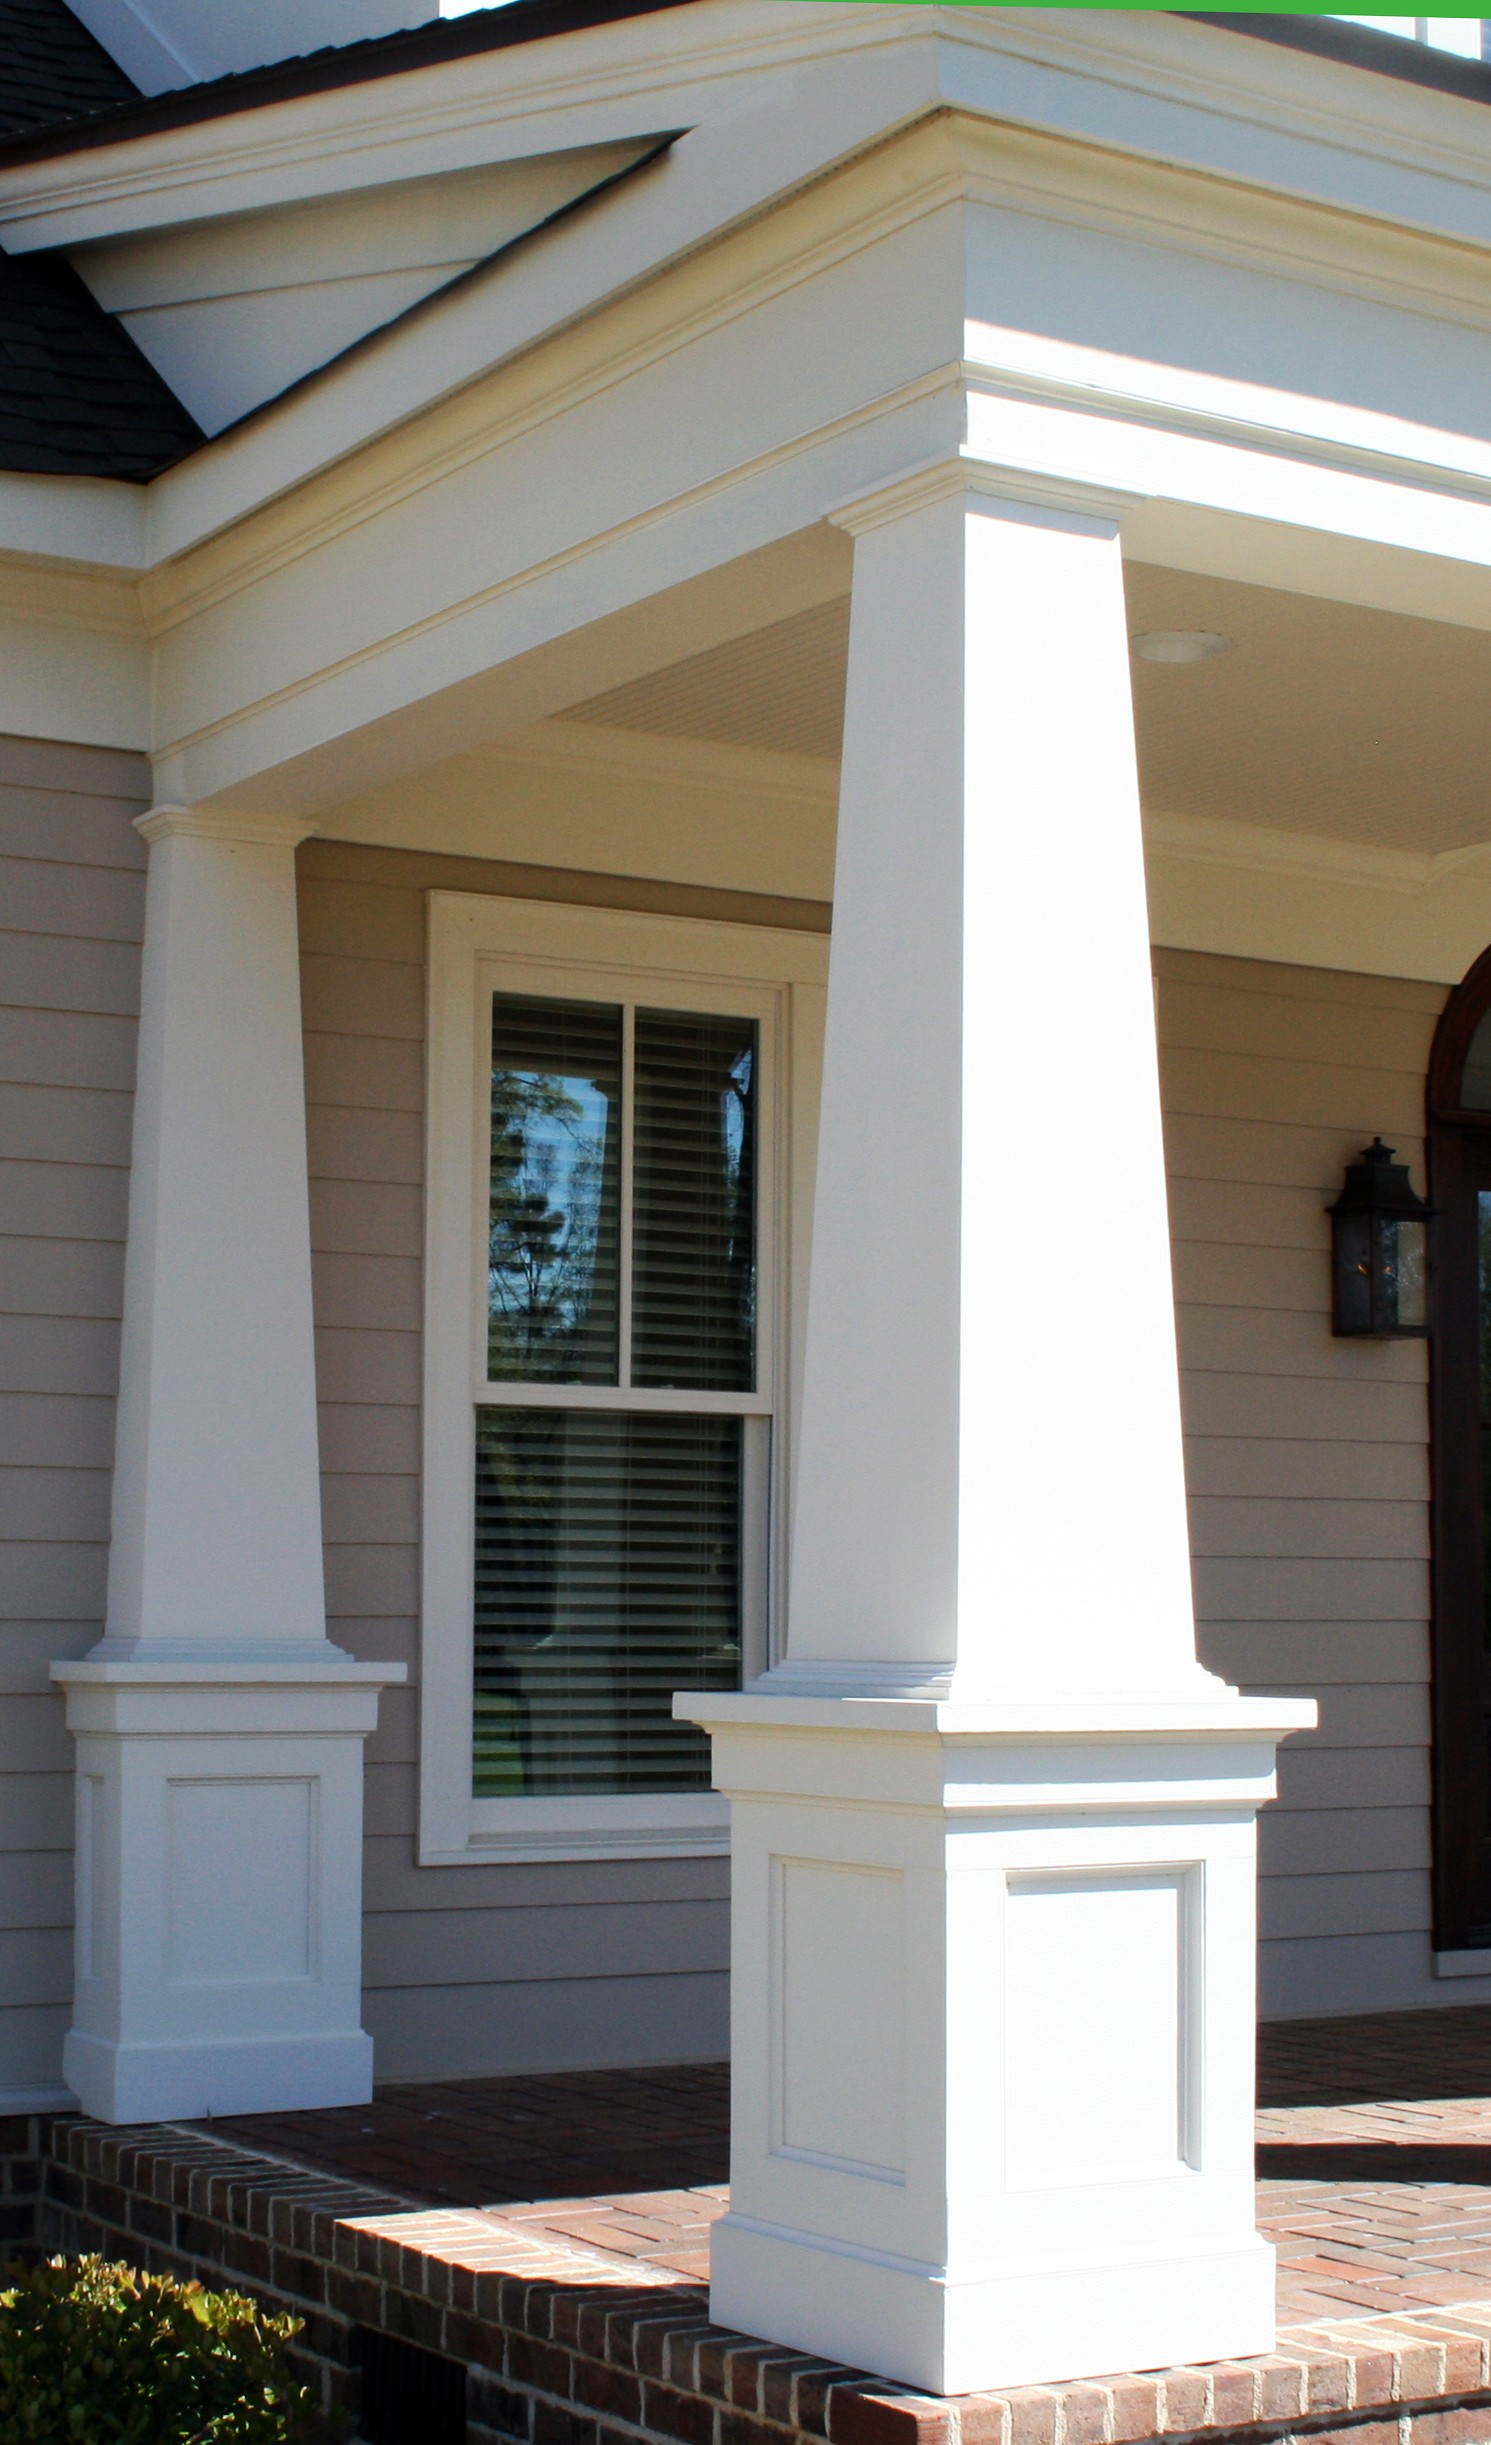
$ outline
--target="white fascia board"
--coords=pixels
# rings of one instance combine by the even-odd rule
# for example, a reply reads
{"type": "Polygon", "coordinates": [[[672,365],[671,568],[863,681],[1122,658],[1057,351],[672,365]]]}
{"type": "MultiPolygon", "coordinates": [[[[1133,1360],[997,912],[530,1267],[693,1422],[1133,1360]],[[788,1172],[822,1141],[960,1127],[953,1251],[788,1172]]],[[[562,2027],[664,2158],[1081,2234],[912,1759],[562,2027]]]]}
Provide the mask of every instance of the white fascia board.
{"type": "Polygon", "coordinates": [[[898,7],[817,0],[700,0],[700,5],[506,49],[0,170],[0,225],[10,251],[88,243],[111,236],[685,125],[756,105],[752,80],[769,70],[933,42],[937,98],[969,110],[1480,243],[1491,238],[1491,167],[1485,105],[1166,13],[898,7]]]}
{"type": "MultiPolygon", "coordinates": [[[[166,561],[459,390],[746,221],[935,107],[935,44],[905,42],[854,60],[827,59],[756,82],[751,105],[681,139],[655,161],[628,175],[601,203],[553,226],[368,341],[342,363],[326,368],[296,396],[268,407],[161,477],[150,488],[151,561],[166,561]]],[[[676,96],[659,96],[666,117],[676,96]]]]}
{"type": "Polygon", "coordinates": [[[941,42],[940,92],[950,105],[1241,184],[1479,246],[1491,242],[1491,106],[1163,11],[937,10],[941,42]]]}
{"type": "Polygon", "coordinates": [[[1449,984],[1458,982],[1491,933],[1491,841],[1436,855],[1381,848],[1222,820],[1145,811],[1146,873],[1152,940],[1165,948],[1449,984]]]}
{"type": "MultiPolygon", "coordinates": [[[[1425,149],[1438,130],[1440,223],[1458,220],[1459,284],[1469,292],[1482,272],[1470,231],[1491,245],[1491,154],[1484,149],[1487,120],[1458,96],[1436,94],[1164,16],[814,5],[813,0],[722,0],[630,28],[636,47],[568,71],[570,102],[559,108],[547,45],[499,57],[518,64],[505,96],[507,142],[521,126],[543,142],[590,140],[635,121],[635,99],[643,87],[655,120],[694,125],[670,154],[578,218],[371,341],[293,396],[229,433],[152,487],[152,557],[170,558],[919,116],[962,97],[971,110],[1013,136],[1012,120],[1083,139],[1079,159],[1099,157],[1143,175],[1146,137],[1169,163],[1196,162],[1220,200],[1230,198],[1240,221],[1250,202],[1219,134],[1251,148],[1252,197],[1301,214],[1268,187],[1275,120],[1311,116],[1290,90],[1325,86],[1336,111],[1329,141],[1297,139],[1319,192],[1342,164],[1386,193],[1397,169],[1387,151],[1425,149]],[[1347,103],[1362,150],[1349,153],[1336,142],[1347,103]],[[693,51],[669,51],[663,36],[697,27],[693,51]],[[765,29],[773,29],[785,64],[764,68],[765,29]],[[631,120],[607,118],[623,82],[631,120]],[[701,80],[699,52],[715,73],[701,80]]],[[[1332,225],[1359,257],[1370,237],[1356,193],[1348,218],[1338,198],[1314,217],[1322,226],[1314,276],[1329,280],[1332,225]]],[[[1425,240],[1378,218],[1410,248],[1425,240]]]]}
{"type": "Polygon", "coordinates": [[[78,567],[137,573],[146,565],[146,487],[113,479],[0,471],[0,556],[68,563],[78,567]]]}
{"type": "Polygon", "coordinates": [[[0,169],[0,229],[11,252],[85,245],[126,235],[677,128],[750,105],[753,80],[774,69],[926,36],[925,11],[805,0],[701,0],[700,6],[566,34],[562,43],[524,44],[0,169]]]}

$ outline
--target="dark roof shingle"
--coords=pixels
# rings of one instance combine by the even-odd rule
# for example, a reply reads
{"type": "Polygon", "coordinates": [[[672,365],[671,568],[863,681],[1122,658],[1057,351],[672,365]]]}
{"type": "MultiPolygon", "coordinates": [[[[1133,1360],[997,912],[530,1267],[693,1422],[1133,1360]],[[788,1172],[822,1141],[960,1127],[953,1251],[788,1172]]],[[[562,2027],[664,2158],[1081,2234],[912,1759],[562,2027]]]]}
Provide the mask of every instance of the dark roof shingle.
{"type": "Polygon", "coordinates": [[[138,88],[62,0],[0,0],[0,134],[21,133],[139,98],[138,88]]]}
{"type": "Polygon", "coordinates": [[[199,427],[138,349],[124,326],[101,308],[69,265],[57,259],[0,254],[0,468],[19,472],[104,476],[141,481],[183,457],[204,439],[199,427]]]}
{"type": "Polygon", "coordinates": [[[507,0],[447,20],[437,16],[431,0],[432,18],[415,26],[278,60],[148,96],[136,95],[131,86],[125,100],[106,114],[8,133],[0,123],[0,160],[9,165],[123,141],[283,102],[690,4],[692,0],[507,0]]]}

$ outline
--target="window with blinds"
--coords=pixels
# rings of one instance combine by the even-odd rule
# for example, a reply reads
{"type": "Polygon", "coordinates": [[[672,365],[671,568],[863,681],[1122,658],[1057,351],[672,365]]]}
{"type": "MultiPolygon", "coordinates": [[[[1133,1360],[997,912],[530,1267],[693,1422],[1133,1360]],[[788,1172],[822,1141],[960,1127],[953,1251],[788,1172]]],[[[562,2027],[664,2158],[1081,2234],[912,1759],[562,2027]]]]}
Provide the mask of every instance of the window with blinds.
{"type": "Polygon", "coordinates": [[[740,1680],[750,1435],[763,1431],[757,1391],[759,1041],[755,1018],[497,992],[492,995],[487,1233],[487,1383],[475,1415],[474,1794],[484,1798],[686,1792],[709,1786],[707,1742],[670,1715],[674,1690],[727,1686],[740,1680]]]}

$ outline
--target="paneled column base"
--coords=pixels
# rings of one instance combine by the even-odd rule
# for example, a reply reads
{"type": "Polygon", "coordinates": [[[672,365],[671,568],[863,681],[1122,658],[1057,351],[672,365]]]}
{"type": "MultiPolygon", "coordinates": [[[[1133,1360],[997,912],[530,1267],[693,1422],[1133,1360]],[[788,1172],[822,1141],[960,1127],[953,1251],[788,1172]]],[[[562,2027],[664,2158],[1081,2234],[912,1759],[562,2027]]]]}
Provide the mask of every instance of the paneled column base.
{"type": "Polygon", "coordinates": [[[363,2030],[285,2038],[161,2041],[126,2044],[90,2036],[75,2029],[64,2040],[64,2079],[89,2115],[101,2122],[128,2124],[351,2105],[369,2102],[373,2092],[373,2043],[363,2030]]]}
{"type": "Polygon", "coordinates": [[[1256,2234],[1237,2248],[1098,2262],[1055,2262],[963,2277],[937,2266],[910,2266],[876,2254],[770,2228],[730,2213],[711,2229],[711,2316],[714,2321],[949,2395],[1046,2383],[1134,2366],[1154,2367],[1246,2357],[1273,2349],[1275,2252],[1256,2234]]]}
{"type": "Polygon", "coordinates": [[[740,1695],[675,1702],[713,1732],[716,1782],[732,1799],[732,2209],[713,2231],[711,2314],[715,2321],[945,2395],[1267,2352],[1274,2342],[1273,2253],[1254,2231],[1253,2130],[1255,1809],[1272,1794],[1275,1741],[1313,1716],[1308,1702],[1244,1700],[1217,1684],[1215,1696],[995,1706],[933,1699],[740,1695]]]}
{"type": "Polygon", "coordinates": [[[87,2113],[107,2122],[165,2120],[360,2103],[372,2094],[372,2043],[361,2027],[362,1750],[384,1682],[403,1678],[402,1668],[364,1666],[325,1643],[292,1653],[107,1657],[101,1653],[57,1667],[77,1745],[77,1976],[73,2027],[64,2046],[65,2077],[87,2113]]]}

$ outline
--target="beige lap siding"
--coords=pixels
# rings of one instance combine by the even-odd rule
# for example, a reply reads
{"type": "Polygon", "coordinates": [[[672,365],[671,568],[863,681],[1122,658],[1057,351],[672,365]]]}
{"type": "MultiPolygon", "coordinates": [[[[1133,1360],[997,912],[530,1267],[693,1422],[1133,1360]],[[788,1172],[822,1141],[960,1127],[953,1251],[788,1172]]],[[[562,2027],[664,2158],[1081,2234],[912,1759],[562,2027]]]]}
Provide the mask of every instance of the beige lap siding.
{"type": "MultiPolygon", "coordinates": [[[[1161,951],[1161,1016],[1198,1602],[1206,1661],[1249,1688],[1309,1691],[1322,1701],[1322,1729],[1285,1750],[1281,1804],[1263,1824],[1261,1999],[1269,2016],[1470,1999],[1478,1987],[1435,1984],[1429,1966],[1426,1355],[1420,1345],[1344,1345],[1330,1339],[1327,1204],[1346,1161],[1379,1129],[1420,1165],[1424,1063],[1442,993],[1423,985],[1161,951]]],[[[361,1656],[405,1660],[417,1683],[418,1519],[425,892],[444,887],[821,925],[821,910],[635,881],[311,842],[299,854],[329,1604],[332,1634],[361,1656]]],[[[725,1866],[708,1860],[418,1870],[414,1863],[418,1686],[386,1695],[368,1770],[366,2008],[383,2078],[709,2055],[725,2045],[725,1866]]]]}
{"type": "Polygon", "coordinates": [[[83,1653],[100,1635],[105,1597],[110,1475],[135,1051],[145,852],[131,822],[149,800],[146,761],[123,752],[0,736],[0,2094],[57,2085],[72,1988],[72,1757],[60,1699],[47,1681],[50,1661],[83,1653]]]}
{"type": "Polygon", "coordinates": [[[418,1869],[415,1865],[419,1568],[420,1365],[425,895],[432,887],[635,907],[822,929],[827,915],[814,904],[312,841],[300,850],[302,953],[328,1597],[331,1635],[362,1658],[406,1662],[412,1686],[385,1693],[368,1755],[365,1950],[366,2012],[381,2078],[473,2075],[491,2070],[709,2058],[727,2048],[727,1863],[710,1859],[418,1869]]]}
{"type": "Polygon", "coordinates": [[[1260,2003],[1266,2017],[1474,2000],[1491,1982],[1436,1982],[1430,1960],[1427,1354],[1422,1342],[1341,1342],[1331,1337],[1328,1204],[1350,1159],[1379,1131],[1422,1178],[1424,1067],[1443,992],[1433,985],[1173,952],[1156,953],[1196,1590],[1203,1660],[1247,1689],[1305,1691],[1320,1701],[1321,1729],[1287,1743],[1281,1755],[1280,1802],[1262,1820],[1260,2003]]]}

